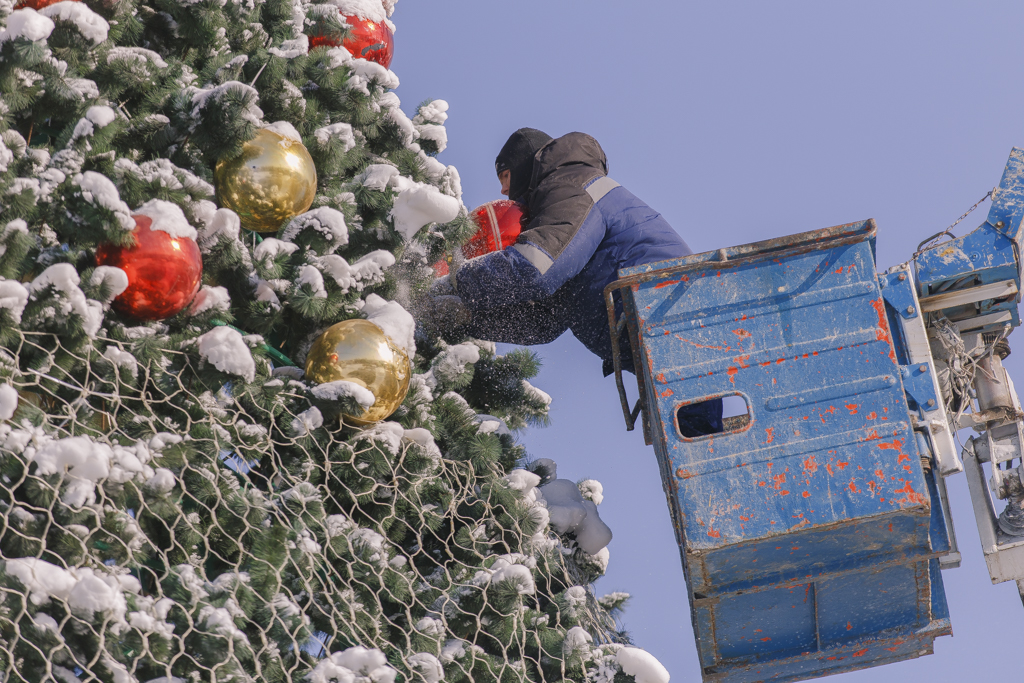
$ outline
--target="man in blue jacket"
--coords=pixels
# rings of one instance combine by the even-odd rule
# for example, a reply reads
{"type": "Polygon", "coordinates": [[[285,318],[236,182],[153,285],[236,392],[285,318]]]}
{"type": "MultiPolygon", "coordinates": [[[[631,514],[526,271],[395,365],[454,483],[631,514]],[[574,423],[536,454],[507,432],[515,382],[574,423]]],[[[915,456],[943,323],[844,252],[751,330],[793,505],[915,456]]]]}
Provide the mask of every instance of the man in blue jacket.
{"type": "MultiPolygon", "coordinates": [[[[577,131],[555,139],[538,130],[523,127],[511,136],[497,156],[496,167],[503,193],[525,206],[525,225],[515,245],[452,266],[449,276],[437,281],[431,291],[434,297],[457,297],[470,318],[459,332],[484,340],[524,345],[550,343],[569,328],[584,345],[603,360],[605,376],[612,372],[613,360],[603,293],[605,286],[617,279],[619,269],[688,255],[693,252],[662,216],[607,175],[607,159],[596,139],[577,131]]],[[[686,436],[721,432],[721,401],[694,408],[680,426],[686,436]]],[[[622,368],[635,372],[628,338],[620,340],[622,368]]]]}

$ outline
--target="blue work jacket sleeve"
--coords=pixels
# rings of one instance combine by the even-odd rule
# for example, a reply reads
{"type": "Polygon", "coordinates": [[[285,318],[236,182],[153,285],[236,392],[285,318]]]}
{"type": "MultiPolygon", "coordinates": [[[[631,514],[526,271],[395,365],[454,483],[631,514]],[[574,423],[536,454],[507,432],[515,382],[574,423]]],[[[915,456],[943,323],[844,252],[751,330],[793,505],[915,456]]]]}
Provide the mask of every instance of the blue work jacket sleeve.
{"type": "Polygon", "coordinates": [[[546,298],[583,269],[594,254],[607,232],[606,218],[584,187],[567,188],[564,184],[548,196],[539,215],[533,219],[516,244],[501,251],[490,253],[465,262],[456,274],[456,287],[459,295],[472,311],[546,298]]]}

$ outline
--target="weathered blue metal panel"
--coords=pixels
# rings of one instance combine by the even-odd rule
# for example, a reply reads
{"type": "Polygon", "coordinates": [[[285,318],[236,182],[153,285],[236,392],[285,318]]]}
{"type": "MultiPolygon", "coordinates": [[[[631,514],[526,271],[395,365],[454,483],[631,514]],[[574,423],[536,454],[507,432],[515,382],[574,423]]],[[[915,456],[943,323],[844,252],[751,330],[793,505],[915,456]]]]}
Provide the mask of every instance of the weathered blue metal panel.
{"type": "Polygon", "coordinates": [[[911,409],[920,409],[926,413],[938,410],[940,397],[936,395],[931,377],[932,370],[929,364],[915,364],[908,366],[900,365],[900,372],[903,379],[904,389],[909,400],[911,409]]]}
{"type": "Polygon", "coordinates": [[[1018,243],[1022,236],[1022,219],[1024,219],[1024,150],[1016,147],[1012,149],[999,185],[993,193],[990,211],[986,222],[995,229],[1018,243]]]}
{"type": "MultiPolygon", "coordinates": [[[[993,191],[992,202],[986,222],[972,232],[958,238],[938,244],[922,252],[915,260],[919,293],[922,298],[1005,281],[1013,281],[1020,291],[1019,253],[1024,215],[1024,150],[1013,147],[998,188],[993,191]]],[[[986,328],[1000,328],[1007,322],[1016,327],[1020,322],[1016,296],[977,301],[966,305],[943,308],[940,313],[955,322],[1005,312],[1007,320],[999,320],[982,326],[986,328]]]]}
{"type": "Polygon", "coordinates": [[[624,270],[620,282],[646,405],[645,423],[657,454],[683,560],[705,680],[726,682],[799,680],[916,656],[930,649],[932,639],[949,631],[943,592],[933,592],[932,559],[949,547],[933,481],[926,478],[904,391],[903,374],[922,403],[931,397],[915,378],[926,370],[900,367],[888,318],[902,302],[896,289],[888,310],[875,274],[871,221],[624,270]],[[727,419],[725,432],[704,436],[683,435],[676,416],[682,406],[730,395],[743,397],[749,414],[727,419]]]}

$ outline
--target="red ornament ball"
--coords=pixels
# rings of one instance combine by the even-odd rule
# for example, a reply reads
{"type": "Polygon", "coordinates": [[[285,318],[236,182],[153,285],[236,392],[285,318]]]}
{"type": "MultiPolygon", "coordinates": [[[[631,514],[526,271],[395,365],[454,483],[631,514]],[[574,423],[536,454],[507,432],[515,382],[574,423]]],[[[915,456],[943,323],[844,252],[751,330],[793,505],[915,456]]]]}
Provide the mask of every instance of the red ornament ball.
{"type": "Polygon", "coordinates": [[[324,46],[331,47],[344,46],[353,57],[361,58],[375,62],[386,68],[390,66],[394,53],[394,34],[386,22],[378,22],[355,16],[341,15],[350,26],[349,37],[340,43],[336,38],[327,36],[311,36],[309,42],[310,48],[324,46]]]}
{"type": "Polygon", "coordinates": [[[61,1],[62,0],[21,0],[15,5],[14,9],[30,8],[38,11],[39,10],[61,1]]]}
{"type": "Polygon", "coordinates": [[[112,306],[121,313],[141,320],[161,320],[177,314],[191,302],[200,288],[202,273],[202,260],[200,251],[195,241],[188,237],[172,237],[167,231],[151,229],[152,219],[144,215],[133,215],[137,225],[133,232],[134,247],[119,247],[108,243],[98,246],[96,258],[97,264],[118,267],[127,274],[129,284],[126,290],[114,299],[112,306]]]}
{"type": "MultiPolygon", "coordinates": [[[[521,223],[524,213],[522,204],[509,200],[497,200],[483,204],[472,211],[470,217],[480,228],[469,241],[461,247],[465,258],[469,259],[506,248],[515,243],[521,231],[521,223]]],[[[448,262],[440,261],[433,266],[438,277],[448,275],[448,262]]]]}

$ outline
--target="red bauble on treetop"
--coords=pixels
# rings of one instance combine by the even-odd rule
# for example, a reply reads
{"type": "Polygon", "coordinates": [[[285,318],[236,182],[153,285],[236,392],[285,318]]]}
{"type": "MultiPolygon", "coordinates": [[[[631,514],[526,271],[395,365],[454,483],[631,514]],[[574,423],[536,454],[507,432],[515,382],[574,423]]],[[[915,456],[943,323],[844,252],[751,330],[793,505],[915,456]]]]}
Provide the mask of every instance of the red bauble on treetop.
{"type": "Polygon", "coordinates": [[[96,257],[97,264],[118,267],[126,273],[129,283],[127,289],[114,299],[112,306],[121,313],[142,320],[161,320],[177,314],[192,301],[200,287],[202,275],[202,260],[200,251],[194,239],[186,236],[174,236],[167,231],[152,228],[153,219],[146,215],[133,215],[137,225],[132,234],[135,244],[130,247],[120,247],[109,243],[98,246],[96,257]]]}
{"type": "Polygon", "coordinates": [[[390,66],[394,52],[394,34],[387,21],[377,21],[357,16],[342,14],[342,16],[349,25],[349,36],[342,41],[330,36],[310,36],[309,42],[310,48],[323,46],[332,47],[342,46],[354,57],[361,58],[375,62],[386,68],[390,66]]]}
{"type": "MultiPolygon", "coordinates": [[[[515,243],[521,231],[521,221],[524,214],[522,204],[509,200],[497,200],[483,204],[472,211],[470,217],[480,228],[462,248],[463,256],[468,259],[509,247],[515,243]]],[[[447,261],[438,261],[433,267],[438,277],[447,275],[449,271],[447,261]]]]}
{"type": "Polygon", "coordinates": [[[39,10],[61,1],[62,0],[19,0],[14,7],[15,10],[19,9],[30,8],[38,11],[39,10]]]}

